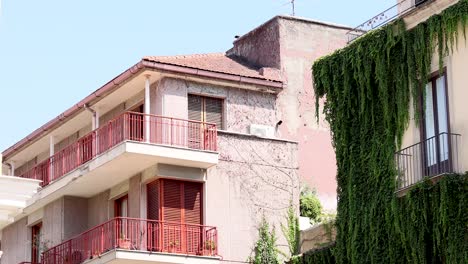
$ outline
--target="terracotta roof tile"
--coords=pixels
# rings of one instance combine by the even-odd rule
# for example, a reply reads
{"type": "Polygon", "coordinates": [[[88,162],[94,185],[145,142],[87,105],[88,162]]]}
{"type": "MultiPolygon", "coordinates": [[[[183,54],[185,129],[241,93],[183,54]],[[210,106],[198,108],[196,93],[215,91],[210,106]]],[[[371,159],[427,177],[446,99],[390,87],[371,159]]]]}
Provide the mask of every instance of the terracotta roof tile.
{"type": "Polygon", "coordinates": [[[280,82],[282,81],[278,70],[278,74],[266,74],[262,75],[265,71],[261,70],[261,68],[251,65],[237,58],[225,55],[224,53],[211,53],[209,54],[196,54],[188,55],[166,56],[147,56],[142,59],[149,61],[180,66],[210,71],[215,72],[255,78],[280,82]]]}

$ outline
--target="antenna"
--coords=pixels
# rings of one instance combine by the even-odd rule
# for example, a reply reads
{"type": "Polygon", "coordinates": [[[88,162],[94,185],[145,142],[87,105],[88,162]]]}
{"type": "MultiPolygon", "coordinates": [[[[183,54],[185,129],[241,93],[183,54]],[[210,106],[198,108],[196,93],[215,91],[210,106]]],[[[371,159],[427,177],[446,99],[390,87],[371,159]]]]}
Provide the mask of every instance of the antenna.
{"type": "Polygon", "coordinates": [[[292,10],[292,16],[295,16],[295,0],[291,0],[292,10]]]}
{"type": "Polygon", "coordinates": [[[292,14],[290,15],[295,16],[295,0],[289,0],[289,2],[282,4],[285,5],[291,4],[292,12],[292,14]]]}

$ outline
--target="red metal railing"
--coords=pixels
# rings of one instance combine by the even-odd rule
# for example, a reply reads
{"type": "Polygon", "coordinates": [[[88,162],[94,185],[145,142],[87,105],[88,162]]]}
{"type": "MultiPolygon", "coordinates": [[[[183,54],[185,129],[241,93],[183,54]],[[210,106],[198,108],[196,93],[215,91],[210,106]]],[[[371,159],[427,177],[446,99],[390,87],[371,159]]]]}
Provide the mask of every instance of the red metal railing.
{"type": "Polygon", "coordinates": [[[206,256],[217,256],[217,231],[216,227],[188,224],[129,218],[122,218],[118,217],[111,220],[89,230],[42,253],[42,264],[49,264],[82,263],[86,260],[94,258],[104,253],[115,249],[173,253],[206,256]]]}
{"type": "Polygon", "coordinates": [[[42,180],[42,187],[66,174],[120,143],[127,140],[174,146],[207,151],[217,151],[217,129],[215,124],[189,120],[130,112],[126,112],[99,128],[91,132],[77,140],[52,156],[21,175],[21,177],[42,180]]]}

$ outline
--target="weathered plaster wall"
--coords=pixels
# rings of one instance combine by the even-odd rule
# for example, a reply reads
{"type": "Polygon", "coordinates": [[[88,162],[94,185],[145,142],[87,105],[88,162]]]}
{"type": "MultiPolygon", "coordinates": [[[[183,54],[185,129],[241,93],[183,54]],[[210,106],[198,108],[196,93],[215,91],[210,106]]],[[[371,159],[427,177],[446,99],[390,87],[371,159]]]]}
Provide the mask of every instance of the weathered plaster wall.
{"type": "Polygon", "coordinates": [[[88,229],[93,227],[101,224],[108,220],[110,216],[109,209],[109,190],[101,193],[95,196],[88,199],[88,229]]]}
{"type": "Polygon", "coordinates": [[[287,79],[287,87],[279,95],[278,104],[279,114],[284,122],[280,129],[282,137],[299,141],[299,163],[301,179],[311,187],[316,189],[323,206],[327,209],[332,210],[336,209],[336,161],[328,125],[324,120],[324,116],[322,114],[318,124],[316,119],[315,102],[312,79],[311,66],[316,59],[346,45],[346,36],[347,28],[337,27],[293,19],[284,18],[279,21],[280,27],[281,65],[283,74],[287,79]]]}
{"type": "Polygon", "coordinates": [[[232,49],[226,52],[230,56],[235,56],[240,58],[257,67],[263,67],[280,68],[281,63],[280,46],[279,38],[280,40],[279,24],[277,19],[271,19],[235,41],[237,42],[232,49]]]}
{"type": "Polygon", "coordinates": [[[284,121],[279,130],[281,138],[291,139],[299,142],[299,163],[301,179],[311,187],[316,189],[320,199],[325,208],[332,210],[336,207],[336,164],[328,126],[322,117],[317,124],[315,117],[315,101],[312,81],[311,66],[316,59],[346,45],[346,38],[345,34],[349,29],[345,27],[326,24],[314,21],[289,17],[277,17],[262,25],[260,29],[256,29],[234,42],[234,47],[227,53],[234,53],[252,62],[260,62],[258,56],[269,58],[280,56],[275,61],[281,64],[264,62],[262,66],[274,66],[281,70],[286,86],[278,96],[275,119],[284,121]]]}
{"type": "Polygon", "coordinates": [[[31,238],[30,229],[27,225],[27,216],[6,227],[1,231],[2,244],[2,248],[3,254],[0,260],[0,264],[13,264],[22,262],[30,259],[31,238]]]}
{"type": "Polygon", "coordinates": [[[64,199],[63,197],[50,203],[44,207],[44,213],[42,221],[42,225],[43,237],[44,238],[43,242],[47,244],[49,247],[57,244],[63,242],[64,218],[64,199]]]}
{"type": "Polygon", "coordinates": [[[219,252],[225,260],[245,261],[252,251],[253,245],[258,237],[257,228],[263,214],[269,222],[275,225],[277,234],[280,238],[279,243],[286,253],[286,243],[280,230],[280,222],[284,221],[286,211],[291,200],[298,202],[299,189],[297,143],[258,138],[253,136],[219,132],[219,144],[220,160],[218,165],[208,170],[205,187],[205,211],[206,225],[217,226],[219,235],[218,240],[219,252]]]}
{"type": "Polygon", "coordinates": [[[241,89],[229,88],[224,87],[185,81],[180,79],[174,79],[166,78],[159,82],[157,86],[152,89],[157,91],[155,94],[155,105],[152,106],[152,112],[158,115],[171,116],[186,119],[187,115],[188,104],[187,98],[188,94],[195,94],[220,98],[224,98],[224,127],[219,129],[236,132],[247,133],[251,124],[258,124],[274,126],[278,120],[275,107],[276,103],[276,95],[241,89]],[[163,107],[156,107],[161,104],[163,107]]]}
{"type": "Polygon", "coordinates": [[[141,175],[140,174],[133,176],[129,181],[128,202],[129,217],[136,218],[141,218],[140,205],[141,190],[140,186],[141,180],[141,175]]]}
{"type": "Polygon", "coordinates": [[[87,212],[88,203],[88,199],[79,197],[65,196],[64,199],[64,212],[63,216],[64,218],[63,223],[64,227],[63,232],[63,240],[69,239],[87,230],[88,210],[87,212]]]}

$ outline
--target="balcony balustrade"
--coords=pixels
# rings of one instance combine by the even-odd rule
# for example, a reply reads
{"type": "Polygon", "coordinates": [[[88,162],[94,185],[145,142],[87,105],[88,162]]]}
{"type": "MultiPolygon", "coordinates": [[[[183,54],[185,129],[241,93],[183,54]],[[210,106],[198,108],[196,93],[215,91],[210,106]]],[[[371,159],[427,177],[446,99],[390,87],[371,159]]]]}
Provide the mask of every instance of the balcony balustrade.
{"type": "Polygon", "coordinates": [[[79,264],[92,259],[100,257],[101,255],[113,250],[158,252],[198,256],[217,256],[217,231],[216,227],[170,222],[151,220],[119,217],[111,220],[89,230],[71,239],[42,252],[41,264],[61,264],[72,263],[79,264]]]}
{"type": "Polygon", "coordinates": [[[170,146],[213,152],[217,151],[217,129],[215,124],[189,120],[130,112],[126,112],[97,129],[80,138],[44,161],[38,164],[19,177],[42,180],[42,187],[49,185],[53,181],[61,177],[109,150],[115,146],[125,141],[131,141],[170,146]]]}

